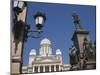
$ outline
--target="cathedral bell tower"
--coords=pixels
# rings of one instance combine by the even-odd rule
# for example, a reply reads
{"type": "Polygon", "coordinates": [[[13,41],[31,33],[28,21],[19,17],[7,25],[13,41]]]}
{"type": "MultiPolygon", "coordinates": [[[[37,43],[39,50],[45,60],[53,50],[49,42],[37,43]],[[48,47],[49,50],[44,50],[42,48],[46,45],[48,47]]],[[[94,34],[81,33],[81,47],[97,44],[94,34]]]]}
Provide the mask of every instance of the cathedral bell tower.
{"type": "Polygon", "coordinates": [[[56,51],[56,55],[57,59],[61,61],[62,64],[62,53],[60,49],[57,49],[56,51]]]}
{"type": "Polygon", "coordinates": [[[34,62],[36,55],[36,50],[35,49],[31,49],[31,51],[29,55],[29,65],[32,66],[32,62],[34,62]]]}

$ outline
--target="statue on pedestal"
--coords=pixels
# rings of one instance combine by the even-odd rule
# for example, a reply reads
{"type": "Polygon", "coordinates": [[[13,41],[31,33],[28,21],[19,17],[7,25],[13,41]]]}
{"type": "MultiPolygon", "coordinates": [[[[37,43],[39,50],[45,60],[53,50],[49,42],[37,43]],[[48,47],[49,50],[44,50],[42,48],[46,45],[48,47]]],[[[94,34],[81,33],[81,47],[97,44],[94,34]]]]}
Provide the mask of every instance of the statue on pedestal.
{"type": "Polygon", "coordinates": [[[78,60],[78,53],[76,52],[78,52],[75,46],[73,44],[72,47],[70,49],[70,62],[72,66],[76,64],[77,64],[78,60]]]}
{"type": "Polygon", "coordinates": [[[79,16],[75,13],[73,13],[72,16],[73,22],[75,25],[76,29],[82,29],[82,28],[80,24],[80,20],[79,16]]]}
{"type": "Polygon", "coordinates": [[[90,59],[92,60],[94,56],[94,49],[93,45],[91,41],[89,42],[85,37],[84,39],[83,46],[85,57],[87,61],[90,59]]]}

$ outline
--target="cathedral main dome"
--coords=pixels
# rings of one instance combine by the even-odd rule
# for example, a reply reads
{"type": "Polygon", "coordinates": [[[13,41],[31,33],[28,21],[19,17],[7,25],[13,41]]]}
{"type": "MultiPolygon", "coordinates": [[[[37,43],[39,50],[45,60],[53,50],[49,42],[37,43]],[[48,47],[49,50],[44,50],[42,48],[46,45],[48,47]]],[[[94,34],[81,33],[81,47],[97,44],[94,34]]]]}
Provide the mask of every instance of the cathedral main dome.
{"type": "Polygon", "coordinates": [[[46,38],[45,38],[41,41],[40,45],[45,44],[51,44],[51,41],[46,38]]]}

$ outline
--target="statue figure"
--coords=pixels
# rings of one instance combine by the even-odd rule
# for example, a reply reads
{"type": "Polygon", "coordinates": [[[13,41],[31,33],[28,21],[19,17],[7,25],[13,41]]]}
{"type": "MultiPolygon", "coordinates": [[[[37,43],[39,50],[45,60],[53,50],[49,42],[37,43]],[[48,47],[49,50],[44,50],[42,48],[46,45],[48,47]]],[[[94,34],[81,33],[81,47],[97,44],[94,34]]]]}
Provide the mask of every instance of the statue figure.
{"type": "Polygon", "coordinates": [[[96,39],[93,44],[93,49],[94,51],[93,56],[94,54],[94,60],[96,60],[96,39]]]}
{"type": "Polygon", "coordinates": [[[73,22],[75,25],[76,29],[82,29],[81,24],[80,26],[80,21],[79,16],[75,13],[73,13],[72,16],[73,22]]]}
{"type": "Polygon", "coordinates": [[[72,47],[70,49],[70,62],[72,66],[76,64],[77,64],[78,58],[77,50],[75,46],[73,44],[72,47]]]}
{"type": "Polygon", "coordinates": [[[91,40],[90,43],[85,37],[84,39],[83,46],[85,57],[88,62],[89,59],[93,59],[94,57],[94,48],[91,40]]]}
{"type": "Polygon", "coordinates": [[[83,48],[84,52],[83,52],[85,60],[88,60],[89,50],[89,42],[86,37],[85,39],[84,37],[83,48]]]}

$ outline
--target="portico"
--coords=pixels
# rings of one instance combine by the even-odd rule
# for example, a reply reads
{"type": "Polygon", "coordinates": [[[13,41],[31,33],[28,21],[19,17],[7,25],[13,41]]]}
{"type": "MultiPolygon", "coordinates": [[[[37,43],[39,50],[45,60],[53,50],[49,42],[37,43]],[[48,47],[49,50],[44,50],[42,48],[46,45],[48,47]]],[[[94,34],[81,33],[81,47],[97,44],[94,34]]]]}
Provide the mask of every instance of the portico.
{"type": "Polygon", "coordinates": [[[58,64],[48,64],[42,65],[44,64],[41,64],[37,65],[33,65],[33,73],[37,73],[50,72],[58,72],[62,71],[62,65],[58,64]]]}

